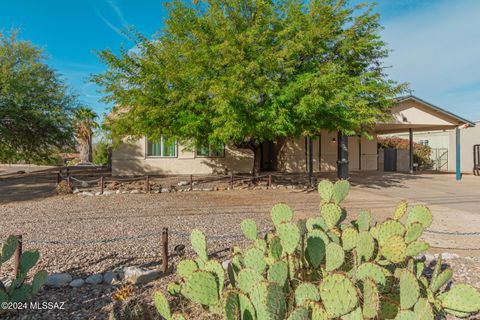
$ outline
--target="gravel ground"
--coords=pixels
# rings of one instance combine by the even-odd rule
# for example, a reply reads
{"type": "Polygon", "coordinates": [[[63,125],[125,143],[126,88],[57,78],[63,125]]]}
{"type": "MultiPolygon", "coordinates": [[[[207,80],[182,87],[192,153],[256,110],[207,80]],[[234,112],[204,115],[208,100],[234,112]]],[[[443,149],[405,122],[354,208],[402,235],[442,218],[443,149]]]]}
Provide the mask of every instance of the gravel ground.
{"type": "MultiPolygon", "coordinates": [[[[16,202],[10,202],[0,205],[0,239],[12,234],[23,234],[25,250],[34,248],[40,251],[41,259],[37,267],[50,272],[67,272],[77,277],[83,277],[95,273],[118,270],[126,266],[141,266],[147,268],[156,268],[160,263],[160,236],[162,227],[169,227],[169,247],[171,253],[175,245],[184,243],[187,247],[186,255],[191,255],[188,236],[192,228],[199,228],[207,234],[209,241],[209,253],[222,260],[228,257],[230,247],[241,239],[239,224],[245,218],[254,218],[262,230],[270,225],[269,211],[272,205],[278,202],[284,202],[290,205],[299,217],[315,216],[318,211],[318,195],[316,191],[294,190],[231,190],[227,191],[150,194],[118,194],[106,196],[56,196],[16,202]]],[[[46,289],[37,297],[43,301],[65,301],[65,309],[45,311],[23,310],[10,315],[10,319],[105,319],[112,308],[111,297],[114,287],[103,285],[87,285],[78,289],[46,289]]],[[[480,288],[480,259],[478,252],[468,251],[456,258],[445,261],[455,268],[455,281],[469,282],[480,288]]],[[[344,204],[353,216],[366,206],[373,207],[372,211],[378,219],[382,220],[390,213],[393,202],[366,202],[365,195],[358,191],[344,204]]],[[[170,276],[136,289],[138,293],[149,303],[151,295],[156,288],[163,288],[171,280],[170,276]]],[[[11,265],[2,266],[2,277],[11,273],[11,265]]],[[[174,265],[178,258],[174,256],[171,261],[174,265]]]]}

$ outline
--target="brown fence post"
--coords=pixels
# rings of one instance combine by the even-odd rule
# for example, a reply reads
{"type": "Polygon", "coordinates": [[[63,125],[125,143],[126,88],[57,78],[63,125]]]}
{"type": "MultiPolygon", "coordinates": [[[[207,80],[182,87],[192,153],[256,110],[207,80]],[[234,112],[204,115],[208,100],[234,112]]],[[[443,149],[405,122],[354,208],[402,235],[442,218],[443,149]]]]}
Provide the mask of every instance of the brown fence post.
{"type": "Polygon", "coordinates": [[[104,177],[102,174],[100,177],[100,194],[103,194],[104,192],[104,177]]]}
{"type": "Polygon", "coordinates": [[[268,179],[268,187],[271,187],[272,185],[272,178],[271,174],[269,174],[268,179]]]}
{"type": "Polygon", "coordinates": [[[61,181],[61,176],[60,172],[61,171],[57,172],[56,176],[56,180],[57,186],[61,181]]]}
{"type": "Polygon", "coordinates": [[[67,185],[70,186],[71,186],[71,179],[70,175],[67,175],[67,185]]]}
{"type": "Polygon", "coordinates": [[[14,276],[17,277],[20,273],[20,258],[22,254],[22,243],[23,245],[22,235],[16,235],[17,241],[18,242],[17,247],[14,253],[14,276]]]}
{"type": "Polygon", "coordinates": [[[161,241],[161,250],[162,260],[161,271],[165,273],[168,269],[168,228],[164,227],[162,230],[161,241]]]}
{"type": "Polygon", "coordinates": [[[150,186],[149,175],[146,175],[145,181],[146,191],[148,194],[150,191],[150,186]]]}
{"type": "Polygon", "coordinates": [[[231,189],[233,190],[234,188],[234,181],[233,172],[230,172],[231,179],[230,180],[231,189]]]}
{"type": "Polygon", "coordinates": [[[67,166],[66,171],[67,177],[71,176],[70,175],[69,169],[67,166]]]}
{"type": "Polygon", "coordinates": [[[193,176],[194,175],[190,174],[190,191],[194,190],[193,189],[193,176]]]}

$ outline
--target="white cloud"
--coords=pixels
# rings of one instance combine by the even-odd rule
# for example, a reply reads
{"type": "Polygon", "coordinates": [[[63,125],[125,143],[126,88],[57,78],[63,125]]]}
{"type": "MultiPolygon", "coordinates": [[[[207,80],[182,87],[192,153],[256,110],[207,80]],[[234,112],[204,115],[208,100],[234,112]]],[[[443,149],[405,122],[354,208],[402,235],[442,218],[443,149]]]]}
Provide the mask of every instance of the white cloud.
{"type": "MultiPolygon", "coordinates": [[[[125,38],[125,40],[129,38],[124,34],[120,28],[119,28],[112,22],[103,15],[97,7],[92,0],[89,1],[97,16],[112,30],[119,35],[125,38]]],[[[128,25],[121,11],[118,6],[114,3],[114,1],[109,0],[108,3],[115,13],[120,20],[123,26],[125,27],[128,25]]]]}
{"type": "Polygon", "coordinates": [[[427,7],[423,6],[416,10],[384,22],[385,29],[383,33],[383,37],[393,51],[385,64],[393,66],[389,71],[391,78],[404,82],[410,82],[415,94],[460,115],[476,119],[480,118],[480,1],[465,1],[458,1],[438,2],[427,7]]]}

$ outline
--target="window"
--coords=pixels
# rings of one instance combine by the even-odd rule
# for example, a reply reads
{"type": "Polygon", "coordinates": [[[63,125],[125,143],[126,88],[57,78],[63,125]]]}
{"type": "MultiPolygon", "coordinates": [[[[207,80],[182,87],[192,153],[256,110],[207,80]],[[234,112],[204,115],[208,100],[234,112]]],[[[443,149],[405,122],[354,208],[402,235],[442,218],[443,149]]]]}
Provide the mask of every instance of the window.
{"type": "Polygon", "coordinates": [[[429,140],[420,140],[419,143],[425,146],[429,146],[429,140]]]}
{"type": "Polygon", "coordinates": [[[169,139],[163,136],[159,140],[155,141],[151,141],[147,140],[147,157],[177,157],[177,145],[175,139],[169,139]]]}
{"type": "Polygon", "coordinates": [[[204,144],[197,145],[196,150],[196,156],[199,157],[223,157],[224,155],[225,147],[224,149],[224,144],[215,145],[215,144],[206,143],[204,144]]]}

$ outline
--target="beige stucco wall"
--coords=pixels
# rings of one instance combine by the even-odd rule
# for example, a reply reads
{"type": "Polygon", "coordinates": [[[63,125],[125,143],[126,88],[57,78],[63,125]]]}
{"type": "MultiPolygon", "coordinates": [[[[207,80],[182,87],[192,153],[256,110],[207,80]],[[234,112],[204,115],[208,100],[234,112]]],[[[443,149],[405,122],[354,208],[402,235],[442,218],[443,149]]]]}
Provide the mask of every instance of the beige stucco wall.
{"type": "MultiPolygon", "coordinates": [[[[475,127],[460,129],[460,139],[461,171],[465,173],[473,173],[473,146],[476,144],[480,144],[480,121],[477,121],[475,127]]],[[[456,167],[456,139],[455,130],[451,130],[449,133],[449,171],[455,171],[456,167]]]]}
{"type": "Polygon", "coordinates": [[[240,149],[230,146],[225,146],[225,156],[216,158],[196,157],[194,150],[189,150],[182,145],[178,145],[177,153],[177,157],[166,158],[162,157],[146,157],[146,146],[145,139],[141,139],[132,143],[125,143],[119,146],[112,154],[112,174],[118,176],[124,176],[150,174],[205,174],[220,173],[224,174],[232,171],[236,173],[246,173],[250,172],[253,166],[253,153],[247,149],[240,149]]]}

